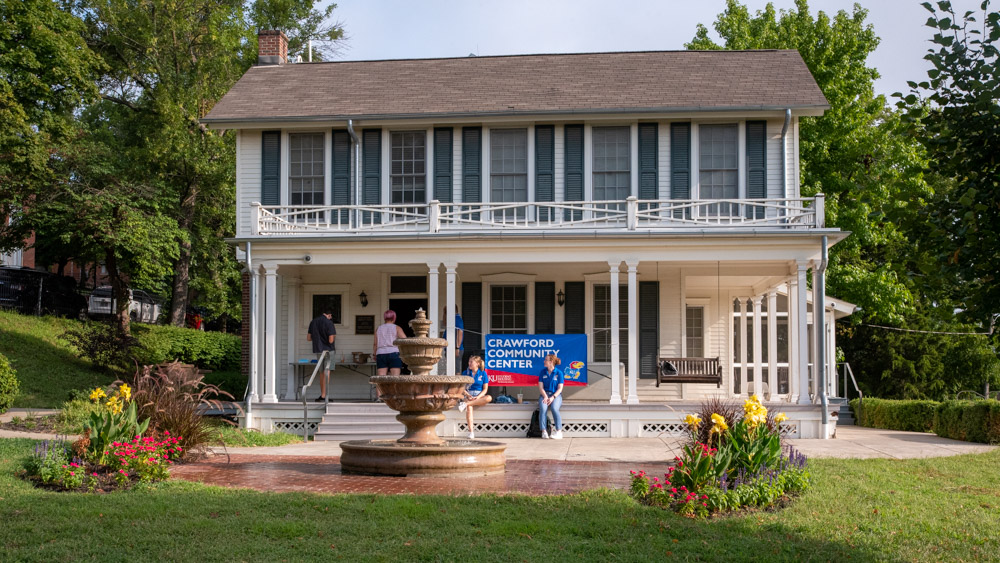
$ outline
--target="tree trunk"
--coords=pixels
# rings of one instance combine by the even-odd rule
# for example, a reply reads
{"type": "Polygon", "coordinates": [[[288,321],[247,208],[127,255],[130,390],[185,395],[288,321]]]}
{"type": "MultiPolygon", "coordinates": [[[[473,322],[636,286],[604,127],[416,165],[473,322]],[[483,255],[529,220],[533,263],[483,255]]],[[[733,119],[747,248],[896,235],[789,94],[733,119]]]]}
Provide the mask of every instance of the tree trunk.
{"type": "Polygon", "coordinates": [[[185,315],[188,303],[188,294],[190,279],[190,269],[192,250],[192,238],[191,228],[193,224],[197,194],[197,184],[192,182],[187,193],[181,202],[180,215],[178,222],[178,228],[189,236],[180,242],[180,251],[175,267],[175,274],[172,289],[172,296],[170,316],[170,324],[179,327],[185,327],[185,315]]]}
{"type": "Polygon", "coordinates": [[[118,324],[123,334],[130,335],[130,324],[129,307],[130,301],[128,293],[128,288],[121,277],[117,265],[116,257],[113,249],[109,248],[106,252],[105,262],[110,280],[115,307],[114,314],[118,324]]]}

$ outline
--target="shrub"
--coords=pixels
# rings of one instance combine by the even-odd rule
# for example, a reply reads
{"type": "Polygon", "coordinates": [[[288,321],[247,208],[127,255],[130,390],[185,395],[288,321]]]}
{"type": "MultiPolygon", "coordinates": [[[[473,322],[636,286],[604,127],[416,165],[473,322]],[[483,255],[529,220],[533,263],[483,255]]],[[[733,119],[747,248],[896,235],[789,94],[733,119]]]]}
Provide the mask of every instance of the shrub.
{"type": "Polygon", "coordinates": [[[992,400],[979,400],[975,401],[946,401],[939,404],[935,411],[933,427],[935,432],[938,436],[960,440],[983,443],[1000,443],[1000,401],[992,400]]]}
{"type": "Polygon", "coordinates": [[[6,357],[0,353],[0,413],[4,412],[11,407],[15,399],[19,392],[19,383],[17,377],[16,372],[6,357]]]}
{"type": "Polygon", "coordinates": [[[243,398],[247,388],[248,378],[238,370],[222,370],[206,373],[204,379],[205,383],[213,385],[232,396],[238,398],[243,398]]]}
{"type": "Polygon", "coordinates": [[[938,403],[934,401],[924,400],[891,400],[872,398],[867,398],[862,401],[856,399],[851,401],[850,405],[859,426],[905,431],[928,432],[933,430],[934,416],[938,403]]]}
{"type": "Polygon", "coordinates": [[[101,412],[103,408],[101,404],[90,400],[85,396],[81,398],[74,398],[64,403],[56,418],[58,431],[68,434],[82,434],[85,423],[90,420],[92,414],[101,412]]]}
{"type": "Polygon", "coordinates": [[[203,408],[222,408],[223,402],[212,397],[224,396],[232,399],[231,395],[203,381],[204,373],[197,368],[174,362],[155,366],[146,366],[136,378],[134,395],[140,416],[150,418],[150,431],[155,435],[171,435],[184,439],[185,451],[193,449],[207,442],[210,438],[210,429],[200,413],[203,408]]]}
{"type": "Polygon", "coordinates": [[[129,373],[134,367],[134,352],[137,342],[133,336],[125,333],[117,322],[85,322],[78,325],[65,332],[63,336],[77,349],[79,356],[90,361],[94,367],[119,376],[129,373]]]}
{"type": "Polygon", "coordinates": [[[140,365],[154,365],[174,361],[190,364],[204,369],[219,370],[239,370],[241,355],[241,341],[238,335],[215,332],[210,332],[171,326],[137,326],[135,331],[138,339],[136,358],[140,365]]]}

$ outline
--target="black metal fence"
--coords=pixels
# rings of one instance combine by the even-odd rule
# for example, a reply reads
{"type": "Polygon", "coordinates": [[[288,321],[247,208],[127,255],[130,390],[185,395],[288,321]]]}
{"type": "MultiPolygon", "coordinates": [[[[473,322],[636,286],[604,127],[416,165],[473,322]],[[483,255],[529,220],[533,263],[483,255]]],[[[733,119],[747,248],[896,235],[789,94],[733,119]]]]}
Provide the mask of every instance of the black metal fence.
{"type": "Polygon", "coordinates": [[[0,308],[17,311],[22,314],[33,315],[55,315],[76,317],[86,312],[87,300],[76,291],[76,282],[72,278],[58,275],[43,271],[20,268],[0,267],[0,308]]]}

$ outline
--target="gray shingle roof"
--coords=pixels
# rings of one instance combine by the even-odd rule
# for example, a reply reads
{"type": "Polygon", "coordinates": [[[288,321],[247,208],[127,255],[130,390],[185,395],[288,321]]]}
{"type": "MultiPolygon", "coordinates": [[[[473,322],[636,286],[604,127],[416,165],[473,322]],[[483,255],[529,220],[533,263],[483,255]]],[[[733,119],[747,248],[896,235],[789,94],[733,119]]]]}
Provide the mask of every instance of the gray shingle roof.
{"type": "Polygon", "coordinates": [[[251,67],[202,121],[210,123],[230,123],[245,121],[457,116],[521,115],[623,112],[664,112],[725,110],[828,109],[828,103],[796,50],[762,50],[754,51],[681,51],[535,55],[313,63],[251,67]]]}

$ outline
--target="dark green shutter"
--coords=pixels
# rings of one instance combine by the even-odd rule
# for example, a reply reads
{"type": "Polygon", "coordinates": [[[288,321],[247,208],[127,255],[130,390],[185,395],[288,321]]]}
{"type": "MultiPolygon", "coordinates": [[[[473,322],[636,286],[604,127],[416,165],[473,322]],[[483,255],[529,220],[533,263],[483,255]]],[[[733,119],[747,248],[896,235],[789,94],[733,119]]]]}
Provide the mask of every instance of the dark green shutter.
{"type": "Polygon", "coordinates": [[[638,128],[639,188],[638,199],[659,199],[658,182],[658,125],[654,123],[639,123],[638,128]]]}
{"type": "Polygon", "coordinates": [[[463,127],[462,167],[463,173],[462,186],[463,202],[474,203],[481,202],[482,135],[481,127],[463,127]]]}
{"type": "MultiPolygon", "coordinates": [[[[763,199],[767,197],[766,184],[766,121],[746,121],[746,152],[747,174],[747,197],[751,199],[763,199]]],[[[748,212],[748,216],[759,218],[764,218],[764,208],[760,206],[753,206],[753,213],[748,212]]]]}
{"type": "Polygon", "coordinates": [[[462,304],[461,313],[465,329],[463,336],[464,349],[467,353],[482,354],[483,347],[482,338],[483,327],[482,318],[482,284],[477,282],[462,283],[462,304]]]}
{"type": "MultiPolygon", "coordinates": [[[[691,123],[671,123],[671,199],[680,200],[686,200],[691,199],[691,123]]],[[[675,217],[690,218],[691,214],[689,207],[684,213],[676,212],[675,217]]]]}
{"type": "MultiPolygon", "coordinates": [[[[584,197],[584,127],[581,123],[573,125],[566,125],[564,131],[564,201],[583,201],[584,197]]],[[[571,212],[567,210],[566,220],[582,220],[582,211],[571,212]]]]}
{"type": "Polygon", "coordinates": [[[264,205],[280,205],[280,185],[281,169],[280,162],[281,158],[280,143],[281,135],[280,131],[263,131],[262,136],[262,166],[260,203],[264,205]]]}
{"type": "Polygon", "coordinates": [[[638,308],[639,317],[638,321],[639,327],[639,373],[641,378],[655,378],[657,368],[659,348],[659,335],[658,331],[659,325],[659,286],[657,281],[639,282],[638,289],[639,299],[638,308]]]}
{"type": "Polygon", "coordinates": [[[565,282],[564,286],[565,296],[564,334],[580,334],[585,333],[586,310],[585,295],[585,282],[565,282]]]}
{"type": "MultiPolygon", "coordinates": [[[[362,145],[362,176],[361,205],[379,205],[381,197],[381,129],[364,129],[362,133],[361,141],[362,145]]],[[[363,212],[362,221],[366,224],[381,221],[381,213],[363,212]]]]}
{"type": "MultiPolygon", "coordinates": [[[[554,125],[536,125],[535,130],[535,202],[554,202],[554,188],[554,141],[554,125]]],[[[539,208],[539,221],[548,221],[553,219],[552,208],[539,208]]]]}
{"type": "MultiPolygon", "coordinates": [[[[332,130],[332,137],[331,186],[332,190],[331,204],[337,206],[346,206],[351,204],[351,139],[347,130],[332,130]]],[[[347,225],[350,215],[347,209],[340,211],[338,224],[347,225]]],[[[337,217],[331,217],[331,222],[337,223],[337,217]]]]}
{"type": "Polygon", "coordinates": [[[537,334],[555,334],[555,282],[535,282],[535,328],[534,332],[537,334]]]}
{"type": "Polygon", "coordinates": [[[453,127],[434,128],[434,192],[433,199],[443,203],[449,203],[453,201],[453,127]]]}

